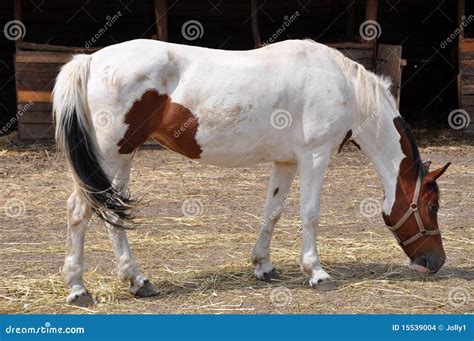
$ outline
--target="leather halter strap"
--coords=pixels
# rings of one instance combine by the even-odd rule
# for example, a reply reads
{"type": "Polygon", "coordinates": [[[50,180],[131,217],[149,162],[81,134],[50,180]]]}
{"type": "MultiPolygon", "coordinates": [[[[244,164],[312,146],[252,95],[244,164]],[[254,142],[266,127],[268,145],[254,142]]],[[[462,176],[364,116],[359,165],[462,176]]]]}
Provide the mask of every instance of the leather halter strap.
{"type": "Polygon", "coordinates": [[[440,234],[440,229],[432,230],[426,230],[424,226],[418,210],[418,203],[421,187],[421,176],[418,176],[415,189],[414,196],[411,203],[409,208],[396,224],[393,226],[387,226],[392,232],[400,245],[404,247],[414,242],[424,236],[429,235],[435,235],[440,234]],[[403,242],[396,232],[407,220],[413,213],[419,229],[417,234],[404,241],[403,242]]]}

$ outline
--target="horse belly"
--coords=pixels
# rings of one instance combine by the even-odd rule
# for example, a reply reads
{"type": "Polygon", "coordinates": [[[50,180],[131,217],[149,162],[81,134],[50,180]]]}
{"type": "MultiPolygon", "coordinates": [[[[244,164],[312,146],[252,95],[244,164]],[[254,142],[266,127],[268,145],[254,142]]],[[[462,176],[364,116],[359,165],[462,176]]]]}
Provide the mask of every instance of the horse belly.
{"type": "Polygon", "coordinates": [[[197,115],[198,119],[198,129],[195,137],[202,150],[199,161],[205,163],[219,166],[230,167],[246,166],[259,163],[275,161],[290,162],[294,160],[291,145],[288,136],[288,132],[282,132],[275,129],[270,125],[270,119],[266,114],[260,115],[254,112],[243,110],[236,114],[231,114],[232,110],[223,113],[212,118],[200,111],[197,115]]]}

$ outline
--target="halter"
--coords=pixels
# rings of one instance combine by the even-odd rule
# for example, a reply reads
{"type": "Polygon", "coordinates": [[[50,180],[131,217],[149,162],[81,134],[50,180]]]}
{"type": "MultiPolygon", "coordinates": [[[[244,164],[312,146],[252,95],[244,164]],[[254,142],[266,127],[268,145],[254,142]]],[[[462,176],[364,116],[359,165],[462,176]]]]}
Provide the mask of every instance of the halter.
{"type": "Polygon", "coordinates": [[[387,226],[392,231],[400,246],[405,247],[414,242],[424,236],[429,235],[435,235],[440,234],[440,229],[432,230],[427,230],[425,229],[418,210],[418,204],[419,196],[421,188],[421,176],[418,176],[415,189],[413,200],[408,209],[399,221],[393,226],[387,226]],[[403,242],[396,232],[406,221],[413,213],[419,229],[419,232],[403,242]]]}

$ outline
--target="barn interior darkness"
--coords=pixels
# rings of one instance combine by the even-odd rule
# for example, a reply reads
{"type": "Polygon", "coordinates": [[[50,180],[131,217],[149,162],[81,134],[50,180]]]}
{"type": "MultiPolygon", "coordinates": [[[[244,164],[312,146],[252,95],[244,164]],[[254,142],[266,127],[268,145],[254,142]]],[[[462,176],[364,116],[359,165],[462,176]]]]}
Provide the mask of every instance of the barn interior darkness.
{"type": "MultiPolygon", "coordinates": [[[[400,108],[402,115],[412,122],[445,121],[446,115],[458,105],[456,76],[458,68],[458,49],[457,40],[449,43],[444,49],[439,46],[457,27],[457,1],[413,0],[379,0],[378,5],[378,20],[383,30],[378,43],[403,45],[403,58],[408,61],[403,70],[400,108]]],[[[23,1],[21,18],[27,29],[23,40],[27,42],[83,47],[111,17],[120,11],[122,15],[96,42],[90,43],[90,47],[100,47],[136,38],[152,38],[156,31],[153,0],[131,1],[93,1],[73,0],[67,1],[50,0],[41,2],[23,1]]],[[[296,38],[310,38],[323,42],[360,41],[359,26],[365,19],[365,0],[303,0],[299,1],[273,1],[259,2],[258,18],[261,40],[265,43],[282,24],[298,11],[298,18],[281,33],[274,41],[296,38]]],[[[250,1],[216,1],[168,0],[168,40],[172,42],[226,49],[249,49],[254,47],[250,15],[250,1]],[[201,38],[193,41],[185,40],[181,32],[182,24],[188,20],[199,20],[205,29],[201,38]]],[[[0,122],[2,126],[16,114],[14,67],[13,63],[14,43],[2,34],[0,39],[0,122]]],[[[13,19],[13,1],[0,1],[0,24],[2,29],[6,22],[13,19]]],[[[466,0],[466,13],[472,13],[472,6],[466,0]]]]}
{"type": "Polygon", "coordinates": [[[378,17],[383,31],[378,42],[388,44],[403,45],[402,57],[407,60],[407,65],[403,68],[401,91],[400,111],[407,120],[412,122],[417,121],[426,125],[436,121],[440,123],[447,122],[446,118],[449,112],[457,107],[458,103],[457,83],[458,63],[458,43],[457,38],[442,49],[441,44],[453,33],[458,26],[457,20],[458,16],[457,1],[411,0],[401,1],[379,1],[378,17]]]}

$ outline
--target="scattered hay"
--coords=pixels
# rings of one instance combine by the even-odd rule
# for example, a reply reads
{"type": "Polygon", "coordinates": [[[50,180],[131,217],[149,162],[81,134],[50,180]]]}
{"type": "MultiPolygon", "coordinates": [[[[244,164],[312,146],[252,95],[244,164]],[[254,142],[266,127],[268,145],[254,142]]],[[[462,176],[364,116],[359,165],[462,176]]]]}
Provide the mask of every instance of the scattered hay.
{"type": "Polygon", "coordinates": [[[335,157],[327,174],[322,199],[319,249],[323,265],[340,287],[336,292],[320,293],[309,288],[299,269],[300,243],[299,201],[296,182],[287,201],[287,208],[276,229],[272,250],[273,261],[282,274],[281,280],[269,284],[255,281],[249,255],[257,235],[271,166],[267,165],[238,169],[222,169],[189,161],[169,152],[146,149],[140,152],[134,165],[131,192],[138,196],[143,195],[142,204],[137,211],[133,230],[129,232],[130,241],[140,267],[161,290],[163,295],[152,299],[136,299],[128,293],[126,284],[119,283],[115,275],[113,254],[104,226],[95,218],[87,232],[85,281],[98,303],[91,308],[79,308],[64,303],[67,292],[61,282],[59,272],[64,257],[65,231],[65,203],[71,188],[71,181],[63,161],[57,162],[54,148],[0,146],[0,209],[14,198],[25,204],[23,214],[13,217],[0,213],[0,313],[337,313],[473,313],[473,298],[464,304],[449,301],[453,290],[472,296],[473,262],[472,197],[468,193],[473,193],[474,151],[472,146],[441,136],[442,144],[422,142],[421,153],[437,166],[449,161],[454,162],[447,174],[440,179],[443,203],[439,218],[449,262],[436,276],[423,277],[409,271],[406,265],[408,261],[383,223],[379,215],[371,220],[360,215],[359,204],[364,198],[371,197],[381,200],[383,194],[375,173],[366,160],[356,149],[349,148],[335,157]],[[188,217],[182,213],[182,202],[190,197],[203,203],[201,215],[188,217]],[[272,302],[272,294],[282,289],[284,304],[272,302]]]}

